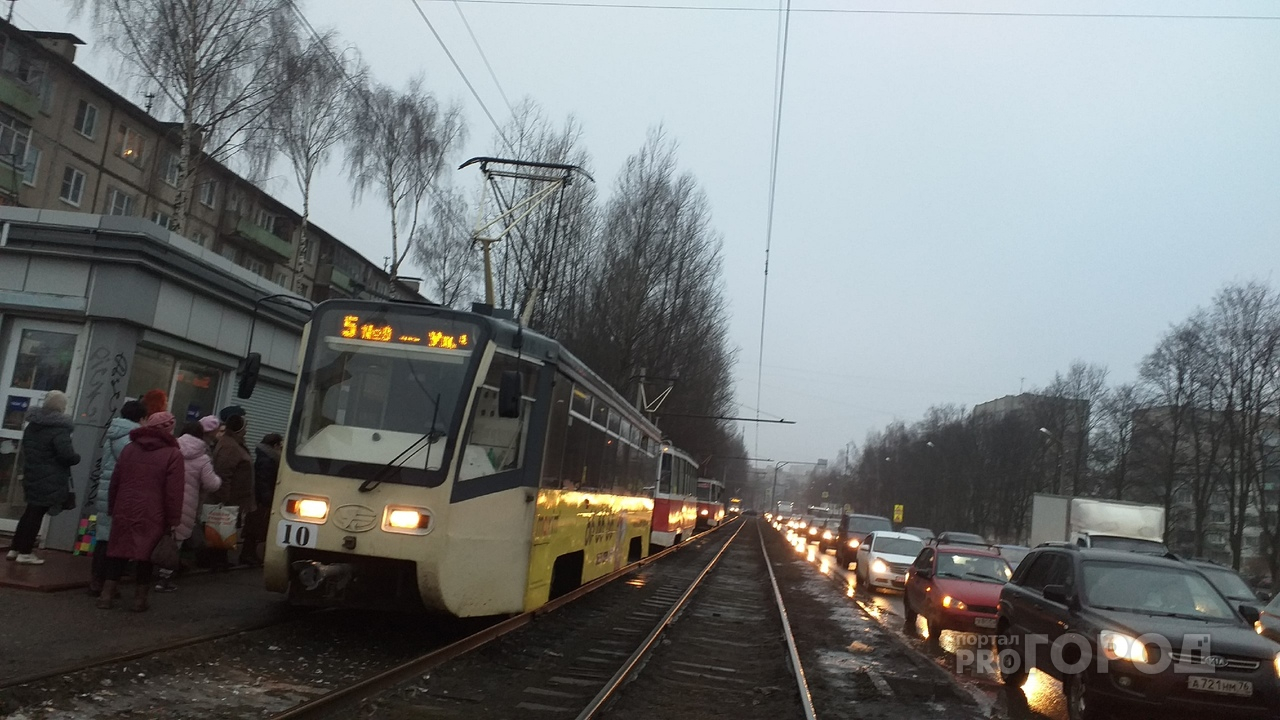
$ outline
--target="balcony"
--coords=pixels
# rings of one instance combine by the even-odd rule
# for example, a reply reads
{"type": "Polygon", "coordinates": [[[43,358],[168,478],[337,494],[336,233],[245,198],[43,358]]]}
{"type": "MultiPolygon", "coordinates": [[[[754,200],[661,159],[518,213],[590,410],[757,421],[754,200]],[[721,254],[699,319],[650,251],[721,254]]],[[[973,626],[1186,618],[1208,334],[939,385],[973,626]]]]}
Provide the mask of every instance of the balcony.
{"type": "Polygon", "coordinates": [[[288,261],[292,259],[292,247],[289,242],[258,226],[242,216],[237,222],[233,233],[253,242],[275,254],[283,261],[288,261]]]}
{"type": "Polygon", "coordinates": [[[39,111],[41,103],[39,97],[30,91],[27,86],[17,81],[11,76],[0,74],[0,103],[8,106],[28,117],[34,117],[39,111]]]}
{"type": "Polygon", "coordinates": [[[325,262],[318,266],[314,279],[317,287],[325,286],[338,288],[342,290],[348,295],[355,295],[354,283],[351,277],[331,263],[325,262]]]}

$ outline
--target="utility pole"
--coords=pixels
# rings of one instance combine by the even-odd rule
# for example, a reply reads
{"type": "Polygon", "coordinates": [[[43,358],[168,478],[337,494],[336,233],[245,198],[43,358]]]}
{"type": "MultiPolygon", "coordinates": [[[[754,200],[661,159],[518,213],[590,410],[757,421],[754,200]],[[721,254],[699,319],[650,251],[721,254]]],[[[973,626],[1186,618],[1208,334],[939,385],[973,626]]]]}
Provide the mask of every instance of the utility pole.
{"type": "Polygon", "coordinates": [[[510,235],[545,202],[551,202],[554,208],[549,218],[550,236],[547,257],[542,259],[543,267],[526,268],[530,281],[523,309],[515,308],[523,325],[529,323],[538,295],[546,290],[550,280],[550,256],[554,256],[563,205],[564,192],[576,173],[593,182],[593,178],[578,166],[572,165],[476,156],[459,166],[459,170],[478,163],[485,181],[472,238],[473,244],[480,243],[483,255],[485,302],[492,307],[496,304],[492,262],[492,246],[510,235]],[[530,188],[524,198],[516,201],[513,184],[508,186],[511,196],[503,189],[502,181],[526,182],[530,188]]]}

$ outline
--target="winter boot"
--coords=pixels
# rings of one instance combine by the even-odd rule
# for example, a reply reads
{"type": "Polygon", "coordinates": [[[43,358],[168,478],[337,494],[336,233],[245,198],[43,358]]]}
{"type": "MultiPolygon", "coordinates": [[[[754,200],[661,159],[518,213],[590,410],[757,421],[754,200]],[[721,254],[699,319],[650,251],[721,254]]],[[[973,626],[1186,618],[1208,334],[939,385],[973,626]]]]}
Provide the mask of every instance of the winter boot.
{"type": "Polygon", "coordinates": [[[118,594],[118,582],[114,580],[105,580],[102,589],[95,606],[100,609],[112,609],[114,605],[114,600],[118,594]]]}
{"type": "Polygon", "coordinates": [[[149,607],[148,596],[151,587],[149,583],[137,583],[133,603],[130,610],[138,613],[147,611],[149,607]]]}

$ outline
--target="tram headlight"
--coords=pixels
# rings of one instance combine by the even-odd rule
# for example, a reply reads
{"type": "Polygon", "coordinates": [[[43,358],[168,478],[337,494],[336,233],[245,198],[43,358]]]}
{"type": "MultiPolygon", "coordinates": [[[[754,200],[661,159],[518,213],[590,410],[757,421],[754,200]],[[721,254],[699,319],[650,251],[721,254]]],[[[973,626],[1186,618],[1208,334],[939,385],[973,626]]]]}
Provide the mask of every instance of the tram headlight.
{"type": "Polygon", "coordinates": [[[329,504],[327,500],[319,498],[302,496],[291,496],[285,499],[284,508],[285,514],[301,520],[316,522],[322,521],[327,517],[329,510],[329,504]]]}
{"type": "Polygon", "coordinates": [[[708,510],[704,509],[700,511],[700,515],[705,516],[709,515],[708,510]]]}
{"type": "Polygon", "coordinates": [[[824,531],[823,535],[823,539],[826,540],[830,540],[834,537],[830,531],[824,531]]]}
{"type": "Polygon", "coordinates": [[[416,508],[389,506],[386,510],[384,517],[383,529],[388,531],[412,534],[426,534],[431,528],[432,517],[430,512],[422,508],[416,508]]]}

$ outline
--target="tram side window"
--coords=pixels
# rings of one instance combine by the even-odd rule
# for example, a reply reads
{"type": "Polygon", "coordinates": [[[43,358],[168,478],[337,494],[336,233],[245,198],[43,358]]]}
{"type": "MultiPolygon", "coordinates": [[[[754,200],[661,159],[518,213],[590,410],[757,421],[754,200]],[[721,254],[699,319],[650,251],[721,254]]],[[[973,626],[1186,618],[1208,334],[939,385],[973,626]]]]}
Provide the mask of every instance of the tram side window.
{"type": "Polygon", "coordinates": [[[675,466],[674,458],[671,454],[662,453],[661,466],[658,482],[657,493],[668,494],[673,492],[673,478],[675,473],[674,464],[675,466]]]}
{"type": "Polygon", "coordinates": [[[477,388],[459,478],[464,480],[522,468],[527,443],[527,433],[533,410],[536,379],[538,367],[501,353],[495,353],[483,383],[477,388]],[[498,407],[499,388],[503,371],[518,370],[523,378],[520,418],[504,418],[499,416],[498,407]]]}
{"type": "Polygon", "coordinates": [[[563,471],[566,466],[565,461],[566,441],[569,428],[569,410],[572,397],[572,382],[563,375],[557,374],[553,388],[540,486],[544,488],[561,489],[568,477],[563,471]]]}

